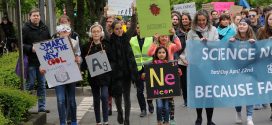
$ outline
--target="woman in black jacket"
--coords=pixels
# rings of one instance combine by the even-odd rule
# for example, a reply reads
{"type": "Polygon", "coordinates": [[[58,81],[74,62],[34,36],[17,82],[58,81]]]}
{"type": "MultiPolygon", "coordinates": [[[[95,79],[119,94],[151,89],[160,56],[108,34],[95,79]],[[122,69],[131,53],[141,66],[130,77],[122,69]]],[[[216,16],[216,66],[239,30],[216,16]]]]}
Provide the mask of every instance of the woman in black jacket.
{"type": "MultiPolygon", "coordinates": [[[[88,70],[88,83],[89,81],[91,88],[92,86],[92,91],[94,103],[94,108],[96,120],[96,125],[102,125],[100,115],[100,98],[102,102],[102,103],[103,125],[108,125],[108,87],[111,79],[110,74],[110,72],[109,72],[92,77],[91,76],[90,72],[88,70]]],[[[87,69],[87,64],[85,58],[86,56],[99,52],[103,50],[106,52],[109,62],[111,62],[111,58],[109,42],[104,39],[103,40],[104,34],[102,26],[97,23],[94,24],[94,25],[90,27],[89,33],[90,41],[83,46],[82,49],[83,64],[82,65],[84,69],[87,69]]]]}
{"type": "Polygon", "coordinates": [[[137,78],[138,73],[137,72],[137,68],[135,60],[132,49],[129,42],[131,37],[134,35],[136,27],[136,17],[134,9],[133,8],[132,23],[130,28],[125,34],[122,28],[121,22],[117,21],[117,20],[113,22],[112,27],[113,32],[110,37],[110,42],[112,58],[112,79],[111,84],[112,96],[115,98],[115,102],[117,107],[118,114],[117,119],[120,124],[124,123],[125,125],[129,125],[130,108],[131,108],[130,94],[131,82],[136,80],[137,78]],[[122,94],[124,98],[125,112],[125,120],[123,119],[122,102],[122,94]]]}

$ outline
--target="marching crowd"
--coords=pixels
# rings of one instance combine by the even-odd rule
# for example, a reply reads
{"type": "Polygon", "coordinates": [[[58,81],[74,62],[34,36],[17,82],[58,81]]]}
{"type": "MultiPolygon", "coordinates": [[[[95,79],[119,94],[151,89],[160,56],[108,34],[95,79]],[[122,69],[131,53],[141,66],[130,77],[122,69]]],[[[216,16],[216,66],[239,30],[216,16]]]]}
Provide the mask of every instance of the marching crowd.
{"type": "MultiPolygon", "coordinates": [[[[169,28],[170,36],[157,33],[152,37],[141,37],[139,25],[137,22],[137,16],[134,6],[132,16],[130,20],[125,22],[118,18],[107,15],[107,7],[105,7],[105,13],[100,21],[93,24],[88,30],[89,41],[80,47],[78,34],[71,29],[69,17],[65,15],[61,16],[58,21],[59,25],[56,28],[57,32],[53,38],[64,37],[70,37],[72,46],[75,53],[75,61],[80,65],[82,69],[87,69],[85,57],[100,51],[105,51],[113,71],[92,77],[88,71],[88,81],[92,89],[94,109],[96,120],[96,125],[109,125],[108,117],[112,114],[112,98],[113,98],[118,112],[117,121],[121,124],[130,125],[130,115],[131,101],[130,96],[131,84],[135,84],[137,89],[137,99],[141,110],[140,117],[145,117],[148,109],[149,113],[156,111],[158,125],[175,125],[175,107],[173,98],[154,99],[156,103],[154,108],[153,100],[146,100],[144,94],[145,80],[144,65],[148,62],[155,64],[167,63],[174,60],[178,60],[179,73],[180,77],[180,84],[183,94],[184,106],[187,107],[187,80],[186,76],[188,63],[185,51],[186,45],[186,41],[194,40],[198,40],[206,42],[213,41],[228,42],[243,41],[247,41],[253,44],[256,40],[269,39],[272,35],[272,7],[268,6],[262,10],[258,9],[243,10],[239,13],[232,15],[227,10],[220,14],[214,10],[209,13],[205,10],[199,10],[192,18],[188,12],[180,13],[176,11],[172,11],[172,23],[173,27],[169,28]],[[101,115],[100,103],[102,103],[102,120],[101,115]],[[122,106],[124,100],[124,112],[122,106]]],[[[44,75],[47,72],[41,67],[33,47],[33,43],[45,40],[51,39],[49,31],[47,27],[40,19],[40,14],[38,9],[32,9],[29,14],[30,20],[23,26],[23,34],[24,52],[28,57],[29,64],[26,85],[27,90],[32,90],[36,79],[38,82],[38,88],[37,93],[38,97],[38,112],[49,112],[46,108],[46,103],[45,99],[46,93],[46,81],[44,75]]],[[[55,87],[60,124],[64,125],[68,123],[72,125],[77,125],[76,114],[75,88],[76,82],[55,87]]],[[[268,106],[265,104],[255,105],[246,105],[247,125],[254,125],[252,117],[254,107],[258,109],[261,106],[268,106]]],[[[205,108],[207,119],[207,125],[215,125],[212,119],[214,108],[205,108]]],[[[202,125],[202,108],[196,108],[197,117],[194,125],[202,125]]],[[[242,123],[241,107],[239,105],[236,109],[236,123],[242,123]]],[[[272,114],[270,118],[272,121],[272,114]]]]}

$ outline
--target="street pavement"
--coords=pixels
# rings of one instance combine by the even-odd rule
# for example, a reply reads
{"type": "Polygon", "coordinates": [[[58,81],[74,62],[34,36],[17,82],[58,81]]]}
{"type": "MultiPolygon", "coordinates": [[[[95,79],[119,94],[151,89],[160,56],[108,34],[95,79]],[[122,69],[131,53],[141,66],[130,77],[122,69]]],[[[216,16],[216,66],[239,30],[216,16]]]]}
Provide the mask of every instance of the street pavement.
{"type": "MultiPolygon", "coordinates": [[[[77,108],[77,117],[79,125],[95,125],[95,117],[92,105],[92,99],[91,94],[84,94],[76,97],[78,107],[77,108]]],[[[132,105],[130,119],[130,125],[156,125],[156,111],[152,114],[148,113],[147,117],[141,118],[139,117],[140,111],[136,95],[136,89],[132,87],[131,92],[131,97],[132,105]]],[[[175,117],[176,125],[193,125],[196,118],[196,113],[195,109],[191,109],[189,108],[183,107],[183,102],[182,97],[175,97],[175,117]]],[[[218,125],[235,125],[235,115],[236,113],[234,108],[216,108],[214,111],[213,121],[218,125]]],[[[51,110],[47,115],[47,125],[59,125],[56,97],[52,96],[47,97],[47,109],[51,110]]],[[[269,107],[261,110],[254,110],[254,115],[253,117],[255,125],[272,125],[272,121],[269,120],[269,115],[270,117],[271,111],[269,107]]],[[[113,115],[109,117],[109,121],[110,125],[119,125],[117,121],[117,112],[114,103],[113,106],[113,115]]],[[[243,119],[243,124],[240,125],[246,125],[246,114],[244,106],[242,111],[243,119]]],[[[203,110],[203,125],[207,125],[206,118],[206,114],[203,110]]],[[[37,105],[30,110],[35,112],[37,109],[37,105]]],[[[155,105],[155,101],[153,101],[154,107],[155,105]]]]}

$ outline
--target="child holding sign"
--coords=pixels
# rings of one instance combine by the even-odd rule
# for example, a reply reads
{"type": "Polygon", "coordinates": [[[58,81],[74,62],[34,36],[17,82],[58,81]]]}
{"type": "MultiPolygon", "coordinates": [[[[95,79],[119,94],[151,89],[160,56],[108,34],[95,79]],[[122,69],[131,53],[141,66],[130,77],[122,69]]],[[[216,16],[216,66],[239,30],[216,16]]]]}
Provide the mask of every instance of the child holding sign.
{"type": "MultiPolygon", "coordinates": [[[[171,98],[165,98],[163,99],[156,99],[157,118],[158,125],[169,125],[169,116],[170,111],[169,107],[170,101],[173,99],[171,98]],[[162,117],[163,111],[163,109],[165,109],[164,112],[164,117],[163,115],[162,117]],[[163,117],[163,119],[161,118],[163,117]],[[162,122],[163,121],[163,124],[162,122]]],[[[159,46],[155,51],[155,53],[153,59],[153,64],[157,64],[166,63],[168,62],[168,55],[169,57],[167,49],[163,46],[159,46]]]]}
{"type": "MultiPolygon", "coordinates": [[[[102,102],[102,109],[103,121],[103,125],[108,125],[108,95],[109,95],[108,91],[108,87],[111,79],[110,74],[110,72],[105,72],[111,67],[101,60],[102,57],[99,59],[94,58],[92,62],[85,61],[88,60],[84,58],[83,67],[83,68],[87,69],[87,63],[91,63],[92,67],[97,70],[92,71],[91,72],[89,67],[88,76],[88,82],[89,82],[92,89],[93,98],[94,102],[94,111],[96,119],[96,125],[102,125],[100,114],[100,99],[102,102]],[[97,71],[100,70],[106,71],[99,75],[94,75],[97,71]],[[103,64],[99,63],[103,62],[103,64]]],[[[104,39],[104,34],[103,27],[97,23],[96,23],[90,27],[89,32],[89,38],[90,36],[89,42],[84,45],[83,47],[83,51],[82,56],[85,57],[89,55],[94,55],[94,54],[99,52],[101,53],[105,52],[109,60],[111,61],[110,50],[109,42],[104,39]]]]}
{"type": "MultiPolygon", "coordinates": [[[[60,125],[65,125],[67,120],[66,118],[68,113],[68,109],[70,110],[71,114],[71,125],[77,125],[77,120],[76,113],[77,107],[75,97],[75,91],[76,83],[68,83],[70,84],[65,84],[56,86],[55,89],[57,100],[57,104],[59,116],[60,125]],[[67,103],[66,100],[68,101],[68,105],[66,106],[67,103]]],[[[78,64],[80,64],[81,60],[81,52],[80,50],[78,41],[74,40],[75,39],[70,38],[71,30],[70,26],[66,24],[62,24],[58,26],[57,26],[56,30],[58,34],[57,36],[60,37],[69,37],[70,43],[73,49],[75,56],[75,62],[78,64]]],[[[41,74],[45,74],[46,72],[46,70],[42,67],[40,67],[40,70],[41,74]]],[[[63,77],[63,74],[60,75],[58,75],[58,77],[59,79],[66,78],[68,77],[63,77]]]]}
{"type": "MultiPolygon", "coordinates": [[[[156,52],[155,52],[159,46],[164,46],[166,48],[169,55],[167,59],[172,60],[174,60],[174,53],[175,53],[181,49],[181,44],[180,40],[175,33],[175,32],[174,28],[170,29],[169,32],[173,35],[173,39],[174,43],[171,42],[169,36],[167,35],[163,35],[155,34],[154,38],[154,42],[151,45],[148,51],[148,56],[151,56],[156,55],[156,52]]],[[[174,106],[174,102],[173,98],[170,102],[170,106],[171,112],[170,111],[171,117],[171,122],[174,123],[174,110],[175,104],[174,106]]]]}

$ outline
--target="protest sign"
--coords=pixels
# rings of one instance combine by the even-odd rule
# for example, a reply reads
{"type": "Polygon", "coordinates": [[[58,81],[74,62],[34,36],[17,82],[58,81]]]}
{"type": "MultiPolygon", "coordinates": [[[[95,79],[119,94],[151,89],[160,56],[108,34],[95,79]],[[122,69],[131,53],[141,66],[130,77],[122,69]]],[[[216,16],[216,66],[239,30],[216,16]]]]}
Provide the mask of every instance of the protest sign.
{"type": "Polygon", "coordinates": [[[169,30],[172,28],[171,19],[170,4],[168,0],[155,0],[157,1],[151,0],[137,0],[137,4],[138,20],[141,32],[140,31],[140,36],[143,37],[149,37],[154,36],[155,33],[157,33],[161,35],[170,35],[169,30]]]}
{"type": "Polygon", "coordinates": [[[82,80],[81,72],[80,72],[78,64],[75,61],[75,57],[73,51],[73,50],[68,39],[69,38],[58,38],[45,41],[44,41],[33,44],[34,47],[40,63],[42,68],[46,69],[45,77],[47,81],[49,88],[56,86],[70,83],[82,80]]]}
{"type": "Polygon", "coordinates": [[[180,96],[181,92],[180,85],[180,81],[179,77],[178,70],[177,66],[173,66],[173,64],[172,63],[169,63],[165,64],[155,64],[147,65],[145,68],[146,77],[145,75],[146,83],[146,85],[147,99],[158,98],[169,98],[175,96],[180,96]]]}
{"type": "Polygon", "coordinates": [[[213,4],[209,3],[205,4],[202,4],[202,8],[203,10],[207,10],[209,13],[214,9],[213,4]]]}
{"type": "Polygon", "coordinates": [[[250,43],[247,41],[226,42],[214,41],[203,42],[197,41],[189,41],[186,48],[189,65],[188,66],[188,106],[195,108],[222,107],[231,107],[244,105],[263,104],[272,102],[272,83],[271,79],[272,73],[272,42],[268,40],[264,40],[262,41],[257,41],[254,43],[250,43]]]}
{"type": "Polygon", "coordinates": [[[98,52],[91,55],[85,57],[91,77],[95,77],[95,76],[103,74],[112,70],[108,59],[105,51],[104,50],[99,52],[98,52]]]}
{"type": "Polygon", "coordinates": [[[182,4],[174,5],[174,9],[175,11],[179,11],[180,13],[184,12],[188,12],[192,18],[193,18],[196,12],[196,9],[195,2],[191,2],[193,3],[188,3],[182,4]]]}
{"type": "Polygon", "coordinates": [[[133,0],[108,0],[108,8],[109,6],[108,10],[109,9],[107,13],[109,15],[117,15],[128,16],[132,16],[132,10],[131,6],[133,2],[133,0]]]}
{"type": "Polygon", "coordinates": [[[223,11],[227,10],[230,10],[230,7],[234,5],[234,2],[211,2],[212,6],[213,4],[214,11],[215,9],[218,13],[219,12],[220,15],[223,11]]]}
{"type": "Polygon", "coordinates": [[[236,14],[241,12],[243,8],[244,7],[240,6],[234,5],[235,6],[231,6],[230,11],[230,12],[232,16],[236,14]]]}

